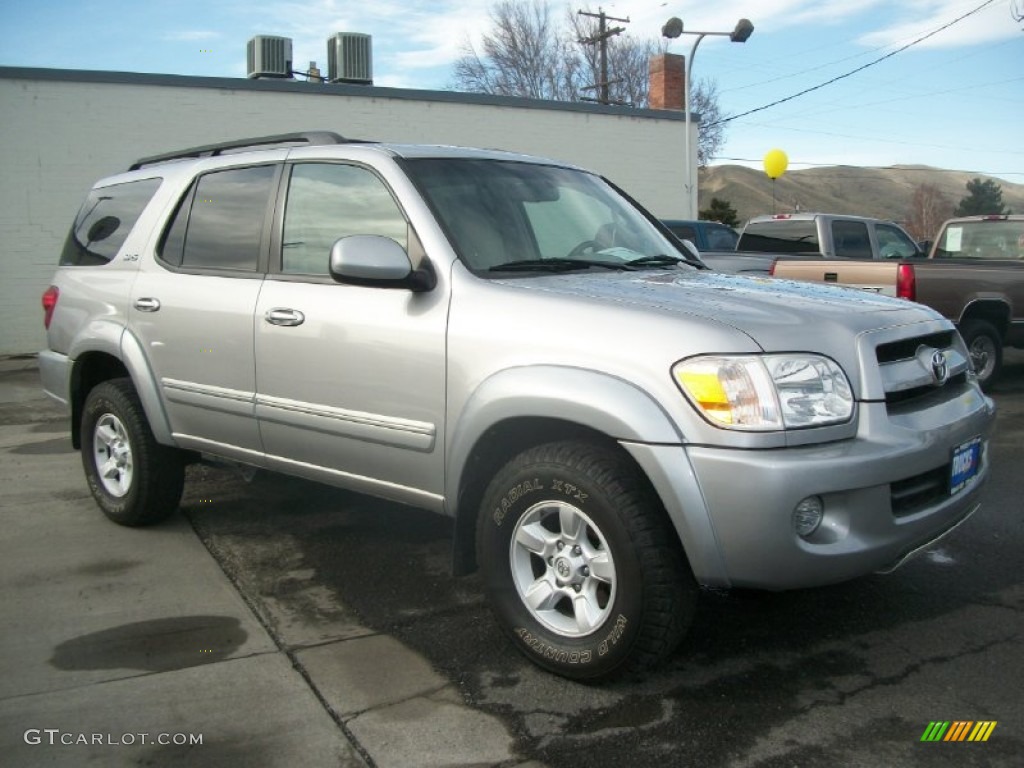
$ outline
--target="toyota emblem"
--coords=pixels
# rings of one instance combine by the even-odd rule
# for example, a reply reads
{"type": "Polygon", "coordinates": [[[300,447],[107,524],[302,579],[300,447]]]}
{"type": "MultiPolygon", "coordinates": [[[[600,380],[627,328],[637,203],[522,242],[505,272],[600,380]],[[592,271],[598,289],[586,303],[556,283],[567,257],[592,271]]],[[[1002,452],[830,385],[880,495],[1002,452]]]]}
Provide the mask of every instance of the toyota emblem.
{"type": "Polygon", "coordinates": [[[946,358],[943,352],[936,350],[932,356],[931,361],[931,370],[934,377],[936,386],[940,386],[944,384],[948,377],[948,370],[946,358]]]}

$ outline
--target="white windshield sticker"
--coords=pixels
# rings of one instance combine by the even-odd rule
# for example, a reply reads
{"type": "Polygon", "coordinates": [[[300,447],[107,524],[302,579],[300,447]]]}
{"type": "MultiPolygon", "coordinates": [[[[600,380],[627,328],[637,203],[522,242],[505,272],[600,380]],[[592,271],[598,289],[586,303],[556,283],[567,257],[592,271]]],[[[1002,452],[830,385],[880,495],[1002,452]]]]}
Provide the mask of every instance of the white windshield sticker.
{"type": "Polygon", "coordinates": [[[962,240],[963,228],[954,226],[947,229],[946,238],[946,246],[945,250],[951,252],[957,252],[961,250],[962,246],[962,240]]]}

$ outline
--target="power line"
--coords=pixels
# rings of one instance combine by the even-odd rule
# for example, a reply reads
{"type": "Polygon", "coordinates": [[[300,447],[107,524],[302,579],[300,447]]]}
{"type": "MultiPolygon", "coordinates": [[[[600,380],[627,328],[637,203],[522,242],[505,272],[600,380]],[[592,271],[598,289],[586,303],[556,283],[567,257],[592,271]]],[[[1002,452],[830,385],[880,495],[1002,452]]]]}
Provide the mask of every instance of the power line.
{"type": "MultiPolygon", "coordinates": [[[[777,131],[783,131],[822,136],[826,136],[875,143],[917,147],[921,148],[926,147],[951,151],[972,151],[977,150],[977,145],[954,145],[925,142],[919,139],[909,140],[892,138],[888,136],[868,135],[863,133],[855,134],[800,127],[782,126],[771,124],[753,122],[746,123],[744,127],[755,126],[771,129],[777,131]]],[[[988,148],[992,151],[996,151],[1009,155],[1019,155],[1024,154],[1024,150],[1020,149],[988,148]]]]}
{"type": "Polygon", "coordinates": [[[820,89],[853,75],[896,55],[954,25],[994,3],[997,0],[987,0],[981,5],[940,27],[876,59],[850,71],[835,77],[829,80],[768,104],[710,123],[708,127],[729,122],[792,100],[806,94],[820,89]]]}

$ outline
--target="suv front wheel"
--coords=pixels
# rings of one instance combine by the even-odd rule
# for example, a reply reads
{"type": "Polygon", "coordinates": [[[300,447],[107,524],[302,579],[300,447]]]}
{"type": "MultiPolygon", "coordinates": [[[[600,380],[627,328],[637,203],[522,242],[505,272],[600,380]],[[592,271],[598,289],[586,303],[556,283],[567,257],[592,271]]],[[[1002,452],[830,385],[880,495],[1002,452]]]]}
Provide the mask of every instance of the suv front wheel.
{"type": "Polygon", "coordinates": [[[157,523],[172,514],[179,505],[184,483],[184,463],[179,450],[156,443],[133,385],[129,379],[123,378],[102,382],[90,391],[84,403],[81,424],[81,452],[85,474],[92,495],[106,516],[118,524],[129,526],[142,526],[157,523]]]}
{"type": "Polygon", "coordinates": [[[477,527],[478,557],[487,594],[499,623],[519,650],[538,665],[568,678],[596,680],[641,670],[660,662],[675,649],[690,623],[698,589],[675,534],[653,490],[628,458],[605,446],[589,442],[575,441],[541,445],[519,454],[502,469],[487,488],[477,527]]]}

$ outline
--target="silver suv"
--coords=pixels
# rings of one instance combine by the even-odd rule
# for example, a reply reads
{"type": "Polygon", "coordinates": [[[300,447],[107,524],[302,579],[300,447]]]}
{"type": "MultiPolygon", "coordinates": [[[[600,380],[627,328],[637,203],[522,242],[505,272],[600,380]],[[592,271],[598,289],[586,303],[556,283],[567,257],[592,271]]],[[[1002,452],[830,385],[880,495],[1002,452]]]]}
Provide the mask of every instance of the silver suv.
{"type": "Polygon", "coordinates": [[[186,463],[212,458],[297,475],[406,503],[454,517],[455,572],[479,568],[497,619],[519,649],[540,666],[572,678],[598,679],[652,665],[671,653],[689,626],[699,585],[790,589],[834,582],[893,567],[973,514],[989,471],[987,444],[995,409],[976,384],[962,340],[949,322],[924,306],[839,288],[715,274],[692,262],[666,229],[610,183],[586,171],[547,160],[491,151],[357,142],[322,133],[270,137],[190,149],[137,161],[128,172],[97,182],[73,224],[53,284],[43,297],[49,346],[39,357],[44,389],[67,408],[91,493],[109,518],[126,526],[154,523],[178,508],[186,463]]]}

